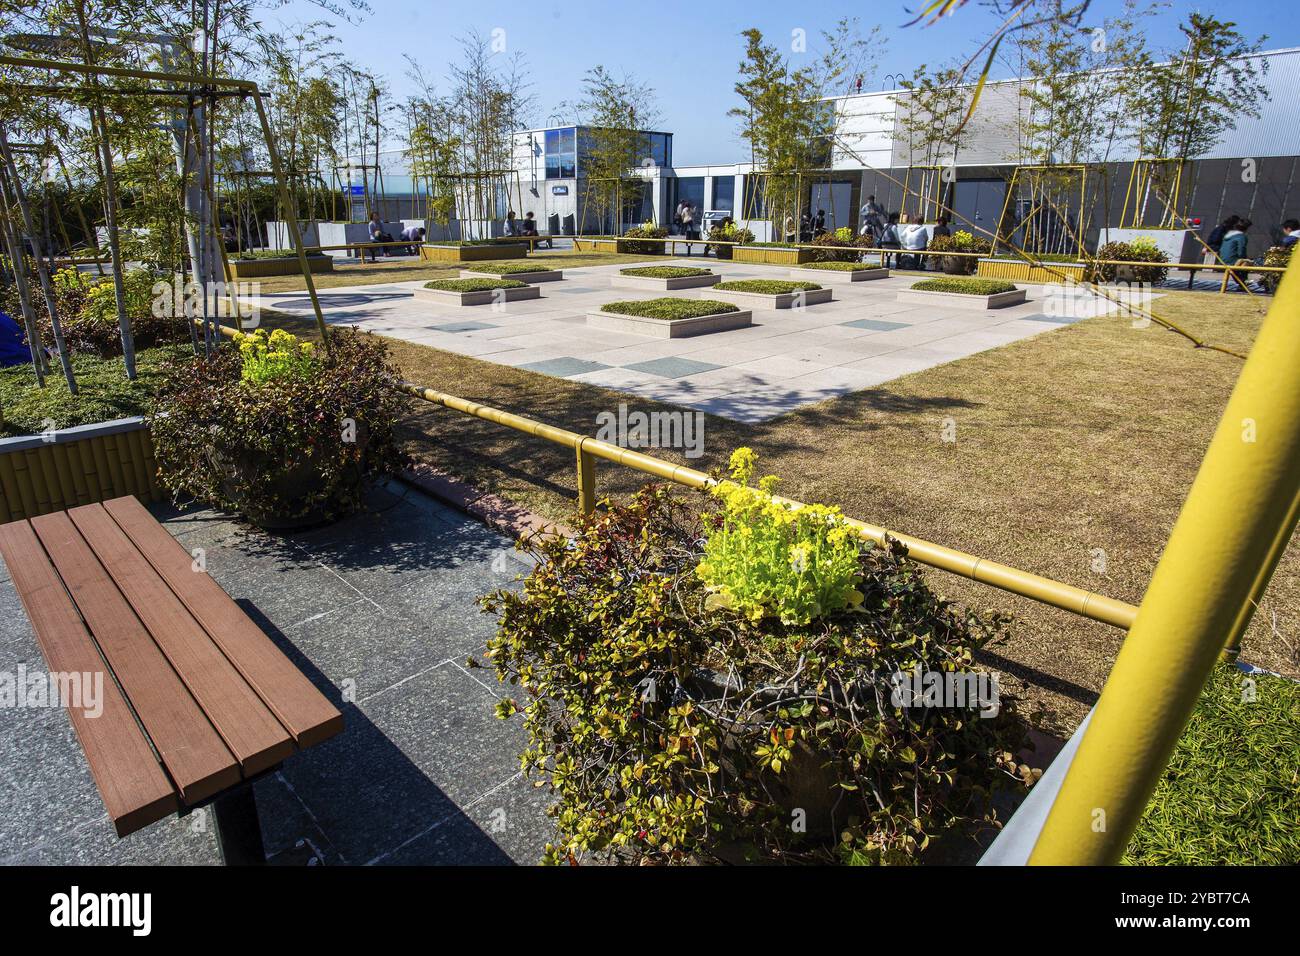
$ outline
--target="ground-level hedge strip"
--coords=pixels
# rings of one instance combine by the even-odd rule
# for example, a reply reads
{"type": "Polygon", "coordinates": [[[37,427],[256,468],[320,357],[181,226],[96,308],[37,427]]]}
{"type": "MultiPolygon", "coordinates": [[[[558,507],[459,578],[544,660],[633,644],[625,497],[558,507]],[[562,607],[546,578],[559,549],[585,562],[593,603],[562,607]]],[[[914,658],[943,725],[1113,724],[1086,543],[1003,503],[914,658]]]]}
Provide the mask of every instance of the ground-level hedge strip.
{"type": "Polygon", "coordinates": [[[656,278],[662,279],[685,278],[712,275],[712,270],[705,268],[684,267],[676,266],[656,266],[654,267],[636,267],[621,269],[619,274],[631,277],[656,278]]]}
{"type": "Polygon", "coordinates": [[[679,299],[665,297],[642,301],[622,301],[605,304],[601,308],[602,312],[621,314],[667,320],[689,319],[707,315],[740,311],[737,306],[715,300],[699,299],[679,299]]]}
{"type": "Polygon", "coordinates": [[[814,291],[819,290],[823,287],[814,282],[778,280],[754,279],[738,280],[719,283],[715,288],[719,290],[768,295],[775,295],[786,294],[799,291],[814,291]]]}
{"type": "Polygon", "coordinates": [[[918,281],[910,287],[914,290],[984,296],[1013,291],[1018,287],[1012,282],[1003,280],[971,278],[945,277],[918,281]]]}
{"type": "Polygon", "coordinates": [[[511,279],[465,278],[467,279],[451,279],[433,280],[426,283],[424,288],[437,291],[462,292],[491,291],[501,289],[521,288],[526,287],[527,283],[511,279]]]}

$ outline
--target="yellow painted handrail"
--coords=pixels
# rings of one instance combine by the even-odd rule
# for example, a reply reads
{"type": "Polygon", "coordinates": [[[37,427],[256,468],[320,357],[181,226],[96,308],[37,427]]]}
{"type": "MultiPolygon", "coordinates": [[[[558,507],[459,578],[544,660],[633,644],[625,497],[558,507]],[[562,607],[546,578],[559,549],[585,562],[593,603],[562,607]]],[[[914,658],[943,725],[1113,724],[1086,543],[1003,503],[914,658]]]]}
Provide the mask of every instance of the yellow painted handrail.
{"type": "MultiPolygon", "coordinates": [[[[911,558],[922,563],[1123,629],[1129,628],[1136,612],[1135,606],[1106,596],[858,520],[847,519],[862,537],[882,545],[888,536],[905,545],[911,558]]],[[[414,397],[541,438],[574,449],[577,459],[580,509],[587,513],[595,508],[594,459],[604,459],[660,479],[698,489],[710,488],[717,481],[706,473],[541,422],[409,382],[401,382],[398,388],[414,397]]],[[[805,503],[793,499],[778,497],[779,501],[798,507],[805,503]]]]}
{"type": "Polygon", "coordinates": [[[1146,592],[1029,860],[1031,864],[1113,864],[1119,861],[1225,643],[1238,640],[1295,528],[1300,508],[1300,392],[1294,377],[1300,362],[1300,257],[1294,259],[1247,359],[1146,592]]]}

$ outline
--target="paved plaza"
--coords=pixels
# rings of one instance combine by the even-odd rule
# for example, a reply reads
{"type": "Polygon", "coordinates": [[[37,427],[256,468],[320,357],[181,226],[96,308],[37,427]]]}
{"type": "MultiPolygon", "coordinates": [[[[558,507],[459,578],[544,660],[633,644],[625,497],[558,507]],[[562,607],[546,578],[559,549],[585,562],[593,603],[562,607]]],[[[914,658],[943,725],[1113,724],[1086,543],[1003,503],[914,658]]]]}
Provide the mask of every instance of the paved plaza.
{"type": "MultiPolygon", "coordinates": [[[[748,328],[681,339],[666,339],[588,328],[584,314],[608,302],[659,297],[709,298],[709,288],[663,293],[611,287],[611,278],[630,263],[564,269],[565,281],[542,284],[541,299],[465,308],[416,300],[412,293],[424,280],[321,290],[320,297],[326,320],[332,324],[354,324],[374,332],[468,356],[625,392],[746,422],[762,422],[789,411],[1052,330],[1113,306],[1074,289],[1074,317],[1063,317],[1044,302],[1044,286],[1029,285],[1026,304],[987,311],[897,302],[897,293],[918,280],[914,275],[834,286],[834,301],[800,309],[754,309],[754,324],[748,328]]],[[[740,264],[693,257],[647,261],[644,265],[708,266],[727,278],[789,279],[788,268],[740,264]]],[[[257,296],[258,305],[292,315],[311,315],[311,302],[302,291],[257,296]]]]}
{"type": "MultiPolygon", "coordinates": [[[[273,864],[534,864],[555,831],[545,812],[549,796],[522,777],[517,761],[526,741],[520,719],[502,722],[493,715],[496,701],[512,691],[496,681],[490,667],[469,667],[469,658],[481,661],[495,622],[475,606],[479,595],[513,583],[527,569],[510,540],[402,484],[373,489],[363,512],[324,527],[281,534],[264,533],[216,510],[150,507],[188,552],[203,554],[207,571],[343,713],[345,732],[288,759],[254,786],[267,854],[273,864]]],[[[0,864],[213,864],[221,862],[211,813],[169,817],[121,839],[116,837],[68,717],[60,707],[0,708],[0,864]]],[[[43,672],[44,659],[6,568],[0,561],[0,673],[43,672]]]]}

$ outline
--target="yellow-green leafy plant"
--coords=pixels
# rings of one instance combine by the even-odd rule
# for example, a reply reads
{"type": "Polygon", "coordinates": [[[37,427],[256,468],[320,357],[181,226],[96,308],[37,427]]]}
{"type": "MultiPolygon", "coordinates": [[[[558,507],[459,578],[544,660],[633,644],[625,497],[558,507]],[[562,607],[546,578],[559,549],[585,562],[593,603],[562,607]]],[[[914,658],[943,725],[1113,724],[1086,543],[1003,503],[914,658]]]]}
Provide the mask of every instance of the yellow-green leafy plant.
{"type": "Polygon", "coordinates": [[[313,343],[299,341],[297,337],[279,328],[268,334],[265,329],[259,329],[250,334],[236,333],[235,338],[242,359],[241,380],[255,384],[261,384],[273,380],[306,378],[313,374],[317,362],[313,343]]]}
{"type": "Polygon", "coordinates": [[[706,545],[696,572],[711,592],[710,605],[728,608],[755,622],[769,615],[787,624],[806,624],[816,618],[861,604],[860,538],[849,528],[838,508],[819,505],[790,505],[777,500],[772,493],[778,479],[770,474],[751,484],[757,457],[751,448],[741,447],[730,458],[732,480],[719,483],[712,491],[721,503],[721,511],[706,528],[706,545]]]}

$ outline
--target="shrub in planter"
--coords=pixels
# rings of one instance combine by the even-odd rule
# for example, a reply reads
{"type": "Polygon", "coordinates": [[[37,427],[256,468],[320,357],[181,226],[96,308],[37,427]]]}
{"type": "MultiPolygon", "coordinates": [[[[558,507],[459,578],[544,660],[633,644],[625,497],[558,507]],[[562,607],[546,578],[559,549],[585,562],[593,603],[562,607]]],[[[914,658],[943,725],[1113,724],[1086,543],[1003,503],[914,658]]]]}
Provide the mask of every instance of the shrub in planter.
{"type": "Polygon", "coordinates": [[[630,228],[625,232],[621,250],[627,253],[636,255],[649,254],[663,254],[666,250],[666,245],[662,242],[655,241],[645,242],[626,241],[641,239],[666,239],[669,231],[665,228],[648,222],[641,226],[630,228]]]}
{"type": "Polygon", "coordinates": [[[988,240],[964,230],[959,230],[951,236],[935,236],[927,247],[932,251],[947,252],[973,253],[977,255],[959,255],[939,257],[942,270],[949,275],[973,275],[978,267],[978,255],[988,255],[991,250],[991,244],[988,240]]]}
{"type": "MultiPolygon", "coordinates": [[[[72,353],[93,355],[108,358],[122,355],[122,348],[112,276],[97,277],[80,274],[74,268],[54,272],[51,282],[66,344],[72,353]]],[[[153,310],[155,274],[146,269],[128,270],[123,276],[126,306],[136,348],[143,349],[163,344],[189,341],[184,319],[168,315],[155,315],[153,310]]],[[[53,343],[52,328],[39,283],[33,267],[29,282],[32,304],[42,342],[49,348],[53,343]]],[[[12,286],[6,286],[0,293],[0,308],[22,320],[16,293],[12,286]]]]}
{"type": "Polygon", "coordinates": [[[860,245],[850,229],[845,227],[832,232],[824,233],[814,238],[811,261],[832,261],[855,262],[861,258],[861,254],[856,247],[860,245]]]}
{"type": "MultiPolygon", "coordinates": [[[[1287,246],[1274,246],[1269,248],[1264,255],[1262,265],[1272,267],[1284,268],[1288,266],[1295,244],[1287,246]]],[[[1261,281],[1267,291],[1271,293],[1276,292],[1282,277],[1281,273],[1261,273],[1261,281]]]]}
{"type": "Polygon", "coordinates": [[[526,546],[539,559],[520,590],[502,590],[483,599],[500,623],[488,651],[499,677],[521,686],[527,700],[504,699],[496,710],[505,719],[522,710],[529,741],[521,766],[553,787],[558,840],[546,849],[546,862],[577,862],[588,856],[632,862],[675,863],[727,860],[882,863],[915,862],[932,841],[991,825],[990,793],[1001,783],[1020,788],[1011,756],[1021,737],[1007,711],[983,720],[967,709],[903,706],[891,675],[920,671],[970,675],[975,651],[1001,635],[1005,622],[960,612],[931,592],[898,548],[865,546],[832,508],[791,509],[771,498],[772,478],[749,486],[752,457],[740,453],[733,481],[718,488],[719,510],[701,516],[677,494],[650,486],[626,506],[611,505],[583,519],[574,541],[532,539],[526,546]]]}
{"type": "Polygon", "coordinates": [[[161,482],[178,498],[187,496],[241,513],[262,527],[286,527],[316,523],[344,515],[359,505],[365,477],[395,470],[401,461],[392,428],[403,401],[391,386],[399,379],[379,338],[351,329],[330,332],[331,353],[327,354],[281,330],[238,337],[239,349],[220,348],[211,356],[175,362],[167,368],[153,410],[152,431],[161,482]]]}
{"type": "MultiPolygon", "coordinates": [[[[1150,240],[1139,238],[1130,243],[1124,242],[1109,242],[1098,248],[1096,256],[1097,260],[1118,260],[1124,262],[1168,262],[1168,257],[1150,240]]],[[[1129,266],[1108,262],[1098,262],[1091,273],[1100,281],[1120,281],[1156,284],[1164,281],[1168,273],[1168,268],[1159,266],[1129,266]]]]}
{"type": "MultiPolygon", "coordinates": [[[[734,223],[714,225],[709,231],[706,238],[713,242],[722,242],[744,244],[754,243],[755,236],[753,232],[748,229],[739,227],[734,223]]],[[[707,248],[713,250],[719,259],[732,259],[732,245],[712,245],[707,248]]]]}

